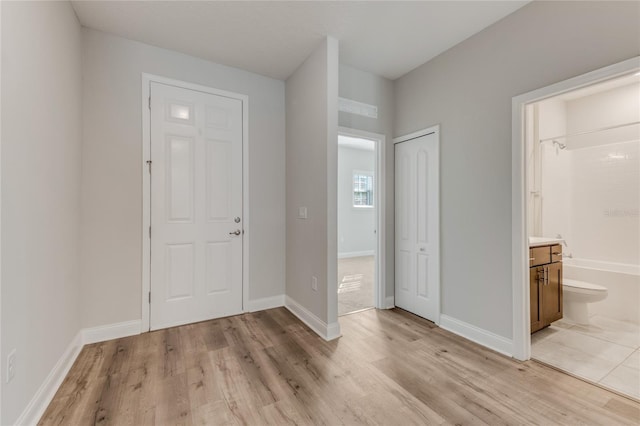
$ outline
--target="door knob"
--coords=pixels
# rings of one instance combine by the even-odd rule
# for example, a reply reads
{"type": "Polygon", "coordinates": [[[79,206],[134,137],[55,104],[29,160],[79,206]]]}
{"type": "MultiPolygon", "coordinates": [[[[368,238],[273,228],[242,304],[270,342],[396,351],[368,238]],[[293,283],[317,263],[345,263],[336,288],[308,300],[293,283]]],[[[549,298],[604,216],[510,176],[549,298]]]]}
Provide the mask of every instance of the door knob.
{"type": "Polygon", "coordinates": [[[234,235],[238,236],[242,233],[241,232],[238,228],[236,231],[228,233],[230,234],[228,235],[234,235]]]}

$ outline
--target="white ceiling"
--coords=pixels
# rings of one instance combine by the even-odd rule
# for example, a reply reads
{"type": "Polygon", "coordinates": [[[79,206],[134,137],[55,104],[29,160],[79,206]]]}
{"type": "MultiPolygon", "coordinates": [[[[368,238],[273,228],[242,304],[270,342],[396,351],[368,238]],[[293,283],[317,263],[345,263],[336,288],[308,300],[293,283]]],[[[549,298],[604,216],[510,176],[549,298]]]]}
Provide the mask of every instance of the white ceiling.
{"type": "Polygon", "coordinates": [[[425,62],[525,5],[528,1],[262,1],[255,2],[234,1],[73,1],[72,5],[82,25],[88,27],[157,46],[178,51],[215,62],[284,80],[299,66],[325,36],[330,35],[340,40],[340,62],[392,79],[396,79],[425,62]]]}
{"type": "Polygon", "coordinates": [[[362,150],[369,151],[374,151],[375,147],[375,142],[371,140],[341,135],[338,135],[338,145],[342,147],[362,150]]]}

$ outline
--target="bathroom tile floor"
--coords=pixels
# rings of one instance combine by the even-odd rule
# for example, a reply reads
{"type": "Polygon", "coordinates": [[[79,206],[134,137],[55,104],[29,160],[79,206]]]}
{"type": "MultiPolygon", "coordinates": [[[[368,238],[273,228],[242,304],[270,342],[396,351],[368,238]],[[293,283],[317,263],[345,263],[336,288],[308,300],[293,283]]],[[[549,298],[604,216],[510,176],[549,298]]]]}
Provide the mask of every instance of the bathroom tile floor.
{"type": "Polygon", "coordinates": [[[589,325],[577,325],[564,320],[557,321],[550,326],[533,334],[531,338],[533,358],[588,380],[640,400],[640,325],[629,322],[616,320],[596,315],[591,317],[589,325]]]}

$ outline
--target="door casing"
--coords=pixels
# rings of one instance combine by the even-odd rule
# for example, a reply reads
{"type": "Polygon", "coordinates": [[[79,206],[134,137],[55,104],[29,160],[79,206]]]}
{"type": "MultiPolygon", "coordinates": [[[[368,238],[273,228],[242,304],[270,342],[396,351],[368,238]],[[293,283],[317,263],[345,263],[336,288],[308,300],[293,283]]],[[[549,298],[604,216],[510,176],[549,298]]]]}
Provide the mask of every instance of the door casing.
{"type": "MultiPolygon", "coordinates": [[[[141,333],[150,331],[150,307],[149,300],[151,268],[150,232],[151,214],[151,183],[149,170],[150,150],[151,141],[150,136],[151,125],[150,104],[150,83],[154,82],[186,89],[194,90],[219,96],[240,100],[242,105],[242,192],[244,232],[245,236],[250,236],[249,203],[248,136],[248,96],[205,86],[146,73],[141,73],[142,87],[141,102],[142,114],[142,184],[143,198],[142,221],[142,275],[141,310],[142,314],[141,323],[141,333]]],[[[242,258],[242,311],[246,312],[248,305],[249,259],[249,238],[245,238],[243,243],[242,258]]]]}

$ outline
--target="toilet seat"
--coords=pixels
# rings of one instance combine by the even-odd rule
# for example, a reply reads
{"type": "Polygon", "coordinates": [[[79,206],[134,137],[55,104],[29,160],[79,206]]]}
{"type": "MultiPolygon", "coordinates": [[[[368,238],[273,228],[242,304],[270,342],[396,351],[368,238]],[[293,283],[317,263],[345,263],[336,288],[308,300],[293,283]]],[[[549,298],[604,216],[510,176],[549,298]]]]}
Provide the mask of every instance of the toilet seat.
{"type": "Polygon", "coordinates": [[[600,285],[582,281],[570,279],[563,279],[563,287],[569,287],[565,290],[572,291],[578,293],[594,293],[607,292],[607,288],[600,285]]]}

